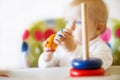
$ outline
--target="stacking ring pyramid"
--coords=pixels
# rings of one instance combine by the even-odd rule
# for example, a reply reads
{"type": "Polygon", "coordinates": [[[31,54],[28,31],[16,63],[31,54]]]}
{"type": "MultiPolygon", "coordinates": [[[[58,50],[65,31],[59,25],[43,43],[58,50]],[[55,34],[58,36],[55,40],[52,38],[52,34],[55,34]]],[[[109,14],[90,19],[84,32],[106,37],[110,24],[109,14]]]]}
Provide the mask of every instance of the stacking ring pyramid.
{"type": "Polygon", "coordinates": [[[88,31],[87,26],[87,13],[86,15],[87,11],[86,13],[87,9],[87,5],[84,3],[81,4],[81,8],[82,22],[82,40],[83,44],[82,42],[83,48],[83,59],[79,59],[79,58],[73,60],[72,63],[72,67],[74,67],[70,69],[70,76],[74,77],[87,76],[99,76],[104,75],[105,72],[103,68],[101,68],[102,64],[102,63],[101,59],[95,58],[89,58],[88,44],[88,40],[87,29],[88,31]]]}

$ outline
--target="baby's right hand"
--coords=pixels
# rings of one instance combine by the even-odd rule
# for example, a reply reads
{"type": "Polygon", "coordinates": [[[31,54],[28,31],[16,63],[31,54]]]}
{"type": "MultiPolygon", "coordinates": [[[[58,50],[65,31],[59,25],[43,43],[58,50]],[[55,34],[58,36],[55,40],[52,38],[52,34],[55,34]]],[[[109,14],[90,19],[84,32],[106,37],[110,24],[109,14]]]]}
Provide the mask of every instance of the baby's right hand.
{"type": "Polygon", "coordinates": [[[44,51],[46,54],[45,58],[44,58],[46,62],[50,61],[52,58],[54,52],[57,46],[56,42],[55,44],[54,41],[55,34],[53,34],[43,43],[44,51]]]}

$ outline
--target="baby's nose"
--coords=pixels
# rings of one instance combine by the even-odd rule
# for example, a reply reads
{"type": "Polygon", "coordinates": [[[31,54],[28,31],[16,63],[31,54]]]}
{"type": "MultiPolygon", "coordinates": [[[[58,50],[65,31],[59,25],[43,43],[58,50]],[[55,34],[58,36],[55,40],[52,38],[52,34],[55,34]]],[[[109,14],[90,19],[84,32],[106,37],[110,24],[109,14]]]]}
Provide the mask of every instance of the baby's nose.
{"type": "Polygon", "coordinates": [[[70,30],[73,31],[74,31],[75,27],[75,22],[74,20],[70,26],[70,30]]]}

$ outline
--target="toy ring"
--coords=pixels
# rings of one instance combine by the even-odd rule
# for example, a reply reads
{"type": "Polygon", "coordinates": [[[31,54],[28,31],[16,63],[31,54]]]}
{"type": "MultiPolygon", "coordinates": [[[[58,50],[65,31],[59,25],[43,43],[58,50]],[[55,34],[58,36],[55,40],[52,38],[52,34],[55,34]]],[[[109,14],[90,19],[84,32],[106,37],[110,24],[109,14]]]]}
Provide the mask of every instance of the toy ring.
{"type": "Polygon", "coordinates": [[[101,59],[95,58],[91,58],[87,60],[84,61],[84,60],[77,58],[78,59],[74,59],[72,62],[72,64],[73,68],[78,69],[96,69],[101,67],[102,63],[101,59]]]}
{"type": "Polygon", "coordinates": [[[103,68],[96,69],[92,69],[78,70],[73,68],[71,69],[70,70],[70,76],[73,77],[87,76],[103,76],[105,72],[103,68]]]}

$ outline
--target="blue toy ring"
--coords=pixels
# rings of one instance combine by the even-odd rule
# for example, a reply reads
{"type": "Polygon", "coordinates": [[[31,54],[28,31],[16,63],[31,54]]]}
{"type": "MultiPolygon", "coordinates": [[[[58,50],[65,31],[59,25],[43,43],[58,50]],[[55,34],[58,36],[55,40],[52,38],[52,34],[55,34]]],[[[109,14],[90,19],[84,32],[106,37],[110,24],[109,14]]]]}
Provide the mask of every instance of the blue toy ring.
{"type": "Polygon", "coordinates": [[[78,69],[95,69],[100,68],[102,64],[102,60],[97,58],[91,58],[87,60],[83,60],[78,58],[76,60],[75,58],[72,62],[72,64],[73,68],[78,69]]]}

